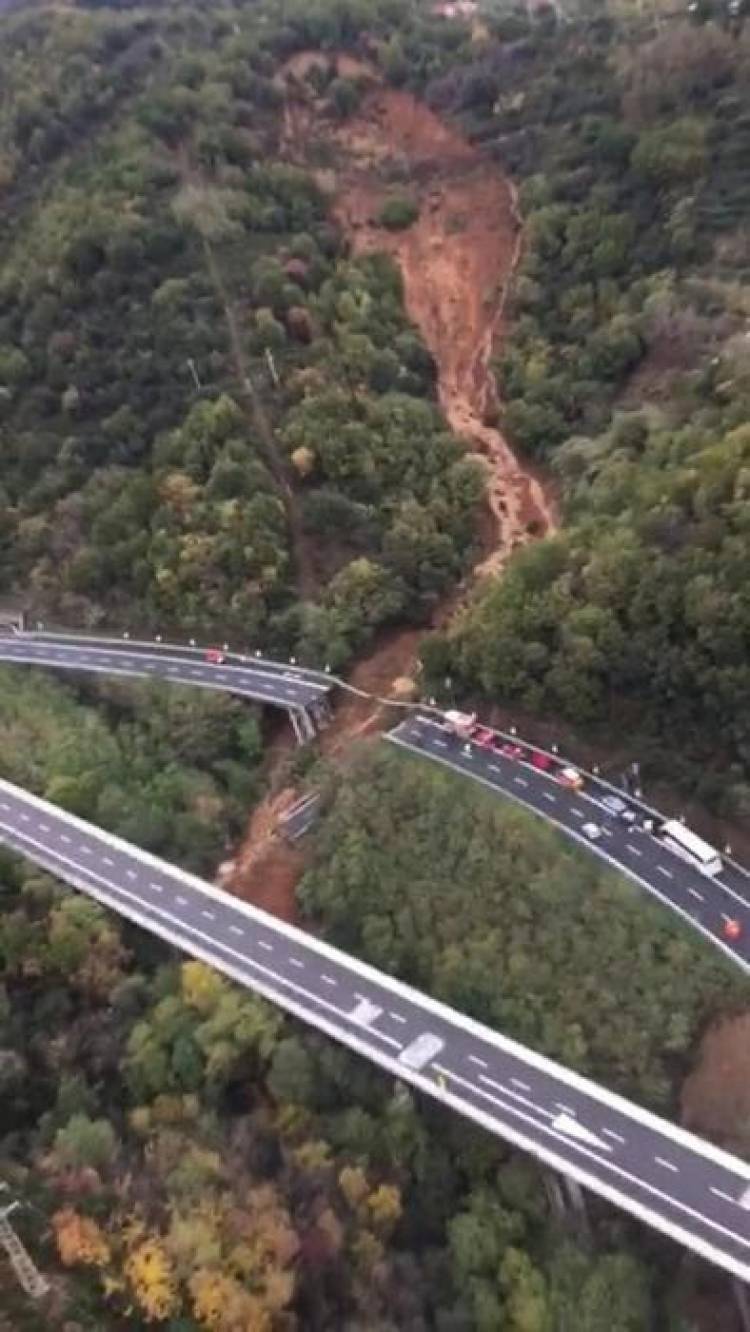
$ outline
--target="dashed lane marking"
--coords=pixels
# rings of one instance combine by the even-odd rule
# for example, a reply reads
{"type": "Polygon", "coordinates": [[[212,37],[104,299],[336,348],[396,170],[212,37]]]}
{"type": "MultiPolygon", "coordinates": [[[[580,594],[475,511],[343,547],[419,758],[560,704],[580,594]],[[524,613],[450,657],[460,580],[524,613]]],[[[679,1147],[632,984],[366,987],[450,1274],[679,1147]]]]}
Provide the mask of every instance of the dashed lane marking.
{"type": "Polygon", "coordinates": [[[626,848],[630,853],[638,857],[642,856],[642,851],[638,848],[627,842],[626,848]]]}
{"type": "Polygon", "coordinates": [[[679,1167],[667,1160],[655,1155],[654,1159],[656,1163],[662,1167],[675,1173],[679,1173],[679,1167]]]}
{"type": "Polygon", "coordinates": [[[501,769],[499,765],[495,764],[489,764],[489,771],[496,773],[500,773],[501,769]]]}
{"type": "Polygon", "coordinates": [[[338,983],[335,978],[325,973],[321,973],[321,978],[323,982],[329,985],[334,986],[338,983]]]}
{"type": "Polygon", "coordinates": [[[64,833],[60,833],[60,840],[64,843],[70,845],[72,842],[72,838],[68,835],[64,833]]]}
{"type": "Polygon", "coordinates": [[[705,900],[702,894],[695,889],[691,887],[688,890],[691,896],[702,902],[705,900]]]}
{"type": "Polygon", "coordinates": [[[24,811],[20,811],[20,816],[21,820],[25,822],[30,822],[30,815],[24,811]]]}
{"type": "Polygon", "coordinates": [[[734,1205],[737,1205],[737,1199],[733,1197],[724,1191],[713,1186],[709,1186],[709,1191],[716,1196],[734,1205]]]}
{"type": "Polygon", "coordinates": [[[556,795],[550,792],[544,791],[542,793],[543,798],[552,803],[556,803],[556,795]]]}
{"type": "Polygon", "coordinates": [[[241,936],[244,934],[244,930],[240,927],[234,924],[230,924],[229,928],[231,932],[237,935],[241,936]]]}
{"type": "Polygon", "coordinates": [[[487,1062],[476,1055],[470,1054],[468,1057],[470,1061],[485,1069],[487,1069],[489,1066],[487,1062]]]}
{"type": "Polygon", "coordinates": [[[80,852],[86,855],[91,856],[93,852],[91,847],[85,844],[80,844],[79,848],[80,852]]]}
{"type": "Polygon", "coordinates": [[[673,875],[671,871],[660,865],[656,866],[657,871],[666,877],[672,879],[673,875]]]}
{"type": "Polygon", "coordinates": [[[103,856],[102,858],[103,864],[110,868],[114,867],[114,861],[111,857],[103,856]]]}
{"type": "Polygon", "coordinates": [[[273,947],[274,946],[263,940],[258,940],[258,946],[265,951],[269,952],[273,952],[273,947]]]}
{"type": "Polygon", "coordinates": [[[127,875],[129,878],[134,880],[137,879],[138,875],[136,870],[132,868],[127,868],[127,875]]]}
{"type": "Polygon", "coordinates": [[[528,1092],[532,1091],[530,1085],[518,1078],[513,1076],[509,1079],[513,1085],[519,1088],[524,1091],[528,1092]]]}
{"type": "Polygon", "coordinates": [[[188,900],[183,896],[178,895],[175,899],[177,904],[181,906],[188,906],[188,900]]]}
{"type": "Polygon", "coordinates": [[[528,781],[524,778],[519,776],[513,776],[513,782],[523,787],[527,787],[529,785],[528,781]]]}
{"type": "Polygon", "coordinates": [[[293,957],[288,958],[291,965],[299,969],[304,968],[304,963],[300,959],[293,957]]]}
{"type": "Polygon", "coordinates": [[[150,887],[155,891],[161,894],[164,890],[162,885],[155,881],[150,881],[150,887]]]}
{"type": "Polygon", "coordinates": [[[606,1136],[622,1144],[625,1144],[626,1140],[624,1136],[613,1130],[606,1128],[602,1128],[602,1133],[606,1136]]]}
{"type": "Polygon", "coordinates": [[[209,911],[205,909],[201,909],[201,915],[205,918],[211,920],[215,920],[215,913],[209,911]]]}

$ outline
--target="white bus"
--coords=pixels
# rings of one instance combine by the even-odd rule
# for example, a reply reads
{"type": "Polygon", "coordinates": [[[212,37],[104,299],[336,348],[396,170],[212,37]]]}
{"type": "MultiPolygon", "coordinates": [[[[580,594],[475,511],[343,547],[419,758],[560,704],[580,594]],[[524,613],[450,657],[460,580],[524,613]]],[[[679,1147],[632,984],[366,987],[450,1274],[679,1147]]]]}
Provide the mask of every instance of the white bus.
{"type": "Polygon", "coordinates": [[[702,873],[712,876],[719,874],[722,869],[721,857],[716,849],[695,834],[678,820],[668,820],[660,826],[659,833],[664,842],[673,852],[699,869],[702,873]]]}

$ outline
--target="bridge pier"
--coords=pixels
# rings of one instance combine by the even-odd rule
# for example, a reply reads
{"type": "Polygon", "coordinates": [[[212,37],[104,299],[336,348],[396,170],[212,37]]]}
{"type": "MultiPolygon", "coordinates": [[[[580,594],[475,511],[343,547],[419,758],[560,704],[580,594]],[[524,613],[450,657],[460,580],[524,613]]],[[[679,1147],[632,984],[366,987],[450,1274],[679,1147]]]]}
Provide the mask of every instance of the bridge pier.
{"type": "Polygon", "coordinates": [[[302,746],[309,741],[314,740],[317,734],[317,729],[313,717],[306,707],[289,708],[288,713],[298,746],[302,746]]]}
{"type": "Polygon", "coordinates": [[[566,1175],[546,1170],[544,1176],[544,1183],[553,1213],[559,1222],[575,1232],[580,1242],[588,1247],[592,1239],[585,1196],[581,1184],[566,1175]]]}

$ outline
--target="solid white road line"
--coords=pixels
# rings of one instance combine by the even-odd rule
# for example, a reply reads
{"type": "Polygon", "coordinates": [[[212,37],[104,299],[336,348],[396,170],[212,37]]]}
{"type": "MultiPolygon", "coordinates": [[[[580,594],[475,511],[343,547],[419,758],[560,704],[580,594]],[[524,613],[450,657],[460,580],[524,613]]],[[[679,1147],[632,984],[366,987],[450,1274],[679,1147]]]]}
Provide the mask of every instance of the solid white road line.
{"type": "Polygon", "coordinates": [[[497,1097],[469,1082],[443,1066],[435,1064],[436,1070],[495,1105],[505,1113],[515,1116],[531,1125],[537,1133],[542,1133],[564,1142],[567,1147],[595,1161],[605,1174],[621,1177],[668,1204],[672,1208],[692,1218],[750,1248],[750,1237],[731,1229],[638,1176],[618,1165],[609,1157],[598,1154],[574,1138],[560,1134],[551,1127],[530,1116],[516,1106],[504,1103],[497,1097]]]}

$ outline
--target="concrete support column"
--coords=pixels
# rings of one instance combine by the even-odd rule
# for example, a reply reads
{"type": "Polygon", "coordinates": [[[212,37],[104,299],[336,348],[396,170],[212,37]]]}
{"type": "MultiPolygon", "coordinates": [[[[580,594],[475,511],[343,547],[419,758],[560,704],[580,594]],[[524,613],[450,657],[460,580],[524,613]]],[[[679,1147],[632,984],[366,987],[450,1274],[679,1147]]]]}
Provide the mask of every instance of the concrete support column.
{"type": "Polygon", "coordinates": [[[305,738],[302,733],[299,716],[296,710],[289,708],[288,714],[298,745],[302,746],[305,742],[305,738]]]}

